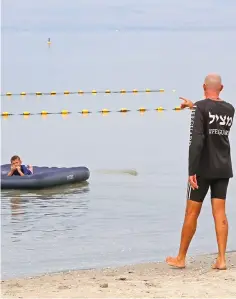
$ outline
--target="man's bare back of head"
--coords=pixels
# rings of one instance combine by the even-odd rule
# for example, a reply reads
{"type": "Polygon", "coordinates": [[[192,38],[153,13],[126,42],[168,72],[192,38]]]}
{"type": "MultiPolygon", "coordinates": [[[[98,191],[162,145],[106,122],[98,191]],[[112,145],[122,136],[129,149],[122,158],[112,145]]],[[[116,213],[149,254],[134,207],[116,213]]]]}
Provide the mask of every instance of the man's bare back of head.
{"type": "Polygon", "coordinates": [[[223,88],[221,76],[217,74],[213,73],[206,75],[204,82],[203,87],[205,94],[206,97],[214,97],[212,98],[218,97],[223,88]]]}

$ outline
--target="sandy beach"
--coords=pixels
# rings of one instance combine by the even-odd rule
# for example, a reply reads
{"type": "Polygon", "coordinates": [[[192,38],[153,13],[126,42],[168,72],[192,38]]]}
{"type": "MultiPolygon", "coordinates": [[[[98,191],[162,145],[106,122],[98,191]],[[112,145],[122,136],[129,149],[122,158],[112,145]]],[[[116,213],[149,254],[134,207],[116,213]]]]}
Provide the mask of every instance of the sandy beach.
{"type": "Polygon", "coordinates": [[[41,276],[18,279],[5,280],[1,282],[2,294],[2,298],[102,298],[123,298],[127,297],[156,298],[177,298],[181,297],[204,298],[236,298],[236,252],[228,252],[227,257],[228,269],[224,271],[212,270],[211,265],[215,258],[215,254],[188,258],[186,269],[174,269],[163,263],[150,263],[114,268],[84,270],[47,274],[41,276]]]}

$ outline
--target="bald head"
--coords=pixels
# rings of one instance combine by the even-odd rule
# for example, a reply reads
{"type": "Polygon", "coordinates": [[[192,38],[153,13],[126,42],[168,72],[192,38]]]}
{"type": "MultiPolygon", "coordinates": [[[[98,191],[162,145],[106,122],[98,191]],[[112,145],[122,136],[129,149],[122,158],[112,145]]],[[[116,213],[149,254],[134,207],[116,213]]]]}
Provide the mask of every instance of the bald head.
{"type": "Polygon", "coordinates": [[[217,74],[213,73],[206,75],[204,82],[204,90],[208,90],[220,93],[223,87],[222,84],[221,76],[217,74]]]}

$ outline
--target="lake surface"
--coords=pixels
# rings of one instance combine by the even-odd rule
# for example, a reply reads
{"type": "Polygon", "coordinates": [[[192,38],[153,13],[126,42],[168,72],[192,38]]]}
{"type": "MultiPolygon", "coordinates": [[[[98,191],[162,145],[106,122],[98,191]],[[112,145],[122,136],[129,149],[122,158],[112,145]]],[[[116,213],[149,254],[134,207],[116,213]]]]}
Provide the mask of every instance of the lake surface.
{"type": "MultiPolygon", "coordinates": [[[[37,113],[42,111],[57,112],[66,109],[73,112],[69,115],[27,116],[17,115],[1,118],[1,164],[8,163],[12,154],[19,154],[25,164],[56,166],[70,166],[85,165],[90,169],[91,175],[88,183],[39,191],[1,191],[1,222],[2,278],[25,276],[60,270],[110,266],[149,261],[162,261],[166,256],[177,252],[185,208],[190,111],[172,111],[174,107],[179,105],[179,95],[197,100],[202,97],[202,81],[208,72],[218,72],[222,75],[225,89],[221,97],[235,104],[235,90],[236,44],[235,40],[236,22],[233,16],[236,6],[233,0],[223,4],[216,0],[213,8],[211,1],[192,3],[188,1],[127,1],[73,1],[55,0],[36,2],[25,0],[19,2],[3,0],[2,55],[2,76],[1,93],[38,92],[91,90],[152,89],[165,88],[165,93],[150,93],[98,95],[15,96],[1,98],[1,110],[16,114],[26,111],[37,113]],[[105,107],[113,111],[105,116],[97,112],[105,107]],[[115,112],[122,107],[132,110],[126,114],[115,112]],[[86,115],[76,113],[87,108],[93,113],[86,115]],[[153,110],[160,106],[167,108],[162,113],[153,110]],[[137,111],[141,106],[151,110],[143,113],[137,111]],[[47,40],[50,36],[52,44],[48,47],[47,40]]],[[[191,254],[213,252],[217,249],[209,196],[205,200],[197,232],[190,249],[191,254]]],[[[228,250],[236,250],[236,242],[232,232],[236,225],[235,214],[236,183],[235,178],[230,183],[227,200],[230,229],[228,250]]],[[[232,155],[234,168],[236,164],[236,134],[234,125],[231,134],[232,155]]]]}

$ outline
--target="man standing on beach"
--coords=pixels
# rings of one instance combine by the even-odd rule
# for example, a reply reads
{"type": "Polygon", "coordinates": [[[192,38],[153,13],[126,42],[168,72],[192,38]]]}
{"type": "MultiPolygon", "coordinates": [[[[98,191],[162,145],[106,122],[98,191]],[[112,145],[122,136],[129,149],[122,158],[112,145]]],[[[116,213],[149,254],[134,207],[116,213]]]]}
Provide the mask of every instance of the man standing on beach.
{"type": "Polygon", "coordinates": [[[191,241],[195,233],[197,225],[197,220],[200,213],[203,201],[210,186],[211,192],[212,211],[214,219],[218,248],[218,256],[216,262],[212,267],[214,269],[226,270],[226,259],[225,257],[228,233],[228,223],[225,211],[225,202],[229,180],[233,176],[229,138],[229,134],[233,121],[235,110],[232,105],[220,99],[219,96],[223,88],[220,75],[214,74],[209,74],[205,79],[203,86],[205,99],[198,101],[194,104],[187,99],[181,98],[184,102],[181,106],[183,108],[188,107],[193,109],[191,117],[190,132],[189,157],[189,165],[188,169],[189,175],[189,180],[187,194],[187,202],[184,223],[182,229],[180,248],[177,257],[167,257],[166,261],[168,265],[180,268],[185,268],[185,261],[187,252],[191,241]]]}

